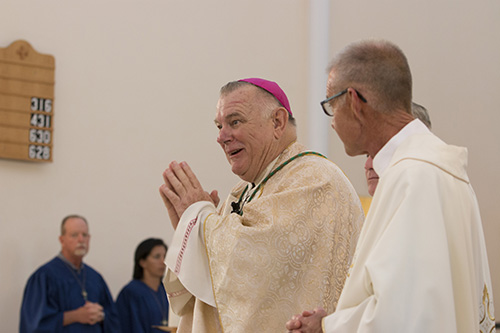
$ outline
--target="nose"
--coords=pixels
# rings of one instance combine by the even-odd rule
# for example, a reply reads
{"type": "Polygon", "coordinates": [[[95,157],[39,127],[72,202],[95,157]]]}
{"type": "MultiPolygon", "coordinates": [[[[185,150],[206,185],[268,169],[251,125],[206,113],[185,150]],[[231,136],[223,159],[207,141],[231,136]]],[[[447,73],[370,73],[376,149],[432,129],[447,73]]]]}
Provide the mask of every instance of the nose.
{"type": "Polygon", "coordinates": [[[369,170],[373,168],[373,161],[372,157],[368,156],[366,161],[365,164],[365,170],[369,170]]]}
{"type": "Polygon", "coordinates": [[[230,129],[229,130],[226,126],[222,126],[219,131],[217,138],[217,142],[221,145],[226,143],[231,140],[231,136],[230,129]]]}

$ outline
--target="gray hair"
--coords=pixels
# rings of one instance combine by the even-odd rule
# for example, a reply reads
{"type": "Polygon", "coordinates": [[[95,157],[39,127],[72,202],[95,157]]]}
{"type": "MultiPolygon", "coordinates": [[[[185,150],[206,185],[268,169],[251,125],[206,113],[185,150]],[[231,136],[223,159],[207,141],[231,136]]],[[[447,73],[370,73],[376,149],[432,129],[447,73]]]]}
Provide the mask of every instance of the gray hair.
{"type": "Polygon", "coordinates": [[[335,88],[344,89],[350,86],[360,90],[364,96],[369,95],[368,101],[373,108],[380,112],[390,112],[399,108],[411,114],[412,86],[412,78],[410,68],[406,57],[399,47],[390,42],[382,40],[367,40],[350,44],[337,54],[330,63],[328,72],[334,71],[335,79],[335,88]],[[367,89],[369,93],[365,94],[362,89],[367,89]]]}
{"type": "MultiPolygon", "coordinates": [[[[243,81],[231,81],[221,87],[220,92],[221,97],[225,96],[237,90],[242,87],[247,86],[251,86],[256,87],[259,91],[261,95],[265,100],[271,102],[265,104],[265,109],[270,112],[263,114],[270,116],[270,113],[274,108],[276,106],[284,107],[275,96],[270,93],[264,89],[251,83],[243,81]]],[[[296,126],[296,121],[294,117],[287,112],[290,123],[294,126],[296,126]]]]}
{"type": "Polygon", "coordinates": [[[431,122],[427,109],[421,105],[418,104],[414,102],[412,102],[412,112],[413,116],[420,120],[430,129],[431,129],[431,122]]]}
{"type": "Polygon", "coordinates": [[[88,227],[88,223],[86,219],[82,216],[74,214],[70,215],[69,215],[63,218],[60,229],[61,229],[61,236],[65,234],[65,225],[67,221],[68,220],[73,218],[77,218],[83,220],[87,225],[88,227]]]}

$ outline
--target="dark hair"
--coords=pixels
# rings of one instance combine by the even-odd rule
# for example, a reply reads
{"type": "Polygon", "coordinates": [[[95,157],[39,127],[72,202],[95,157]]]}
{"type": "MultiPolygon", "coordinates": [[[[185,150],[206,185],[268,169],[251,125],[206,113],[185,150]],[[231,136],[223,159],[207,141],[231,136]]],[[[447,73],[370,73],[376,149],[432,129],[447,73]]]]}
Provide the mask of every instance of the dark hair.
{"type": "Polygon", "coordinates": [[[75,214],[71,214],[63,218],[60,229],[61,229],[61,235],[64,235],[65,233],[65,225],[67,221],[68,220],[73,218],[77,218],[83,220],[87,225],[88,227],[88,223],[87,221],[83,216],[75,214]]]}
{"type": "Polygon", "coordinates": [[[148,238],[140,243],[137,247],[135,252],[134,261],[134,266],[133,279],[142,279],[144,274],[143,268],[141,267],[140,262],[141,260],[146,258],[151,252],[153,248],[159,245],[163,245],[168,252],[168,248],[162,239],[148,238]]]}

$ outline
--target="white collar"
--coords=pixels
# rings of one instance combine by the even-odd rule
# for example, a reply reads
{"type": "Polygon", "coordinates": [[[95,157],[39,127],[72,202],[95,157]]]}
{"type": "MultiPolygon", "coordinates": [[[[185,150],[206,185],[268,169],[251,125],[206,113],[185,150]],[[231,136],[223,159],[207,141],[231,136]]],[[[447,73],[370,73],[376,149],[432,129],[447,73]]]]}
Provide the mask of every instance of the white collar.
{"type": "Polygon", "coordinates": [[[409,123],[404,127],[385,144],[376,155],[373,159],[373,167],[376,173],[381,176],[389,166],[389,164],[394,154],[397,149],[405,139],[415,134],[429,132],[429,130],[419,119],[415,119],[409,123]]]}

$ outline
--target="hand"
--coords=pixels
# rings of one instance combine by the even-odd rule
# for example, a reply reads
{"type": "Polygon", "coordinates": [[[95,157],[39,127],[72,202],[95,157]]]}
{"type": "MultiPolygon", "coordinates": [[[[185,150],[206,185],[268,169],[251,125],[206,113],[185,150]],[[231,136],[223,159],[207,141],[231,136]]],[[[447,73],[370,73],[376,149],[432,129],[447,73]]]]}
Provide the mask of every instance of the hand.
{"type": "Polygon", "coordinates": [[[324,309],[320,308],[316,308],[312,311],[305,311],[300,315],[294,315],[286,324],[286,329],[291,333],[322,333],[322,318],[327,315],[324,309]]]}
{"type": "Polygon", "coordinates": [[[79,323],[93,325],[104,320],[105,315],[102,307],[100,304],[87,301],[84,305],[74,310],[65,311],[63,315],[63,327],[74,323],[79,323]]]}
{"type": "Polygon", "coordinates": [[[104,313],[103,308],[100,304],[87,301],[84,305],[78,309],[80,312],[80,318],[79,322],[85,324],[93,325],[104,320],[104,313]]]}
{"type": "Polygon", "coordinates": [[[163,174],[164,181],[165,183],[161,185],[159,189],[161,198],[162,198],[167,209],[168,214],[172,225],[175,231],[175,229],[176,229],[180,219],[174,207],[170,201],[164,193],[165,192],[169,190],[173,192],[174,190],[167,178],[166,175],[167,170],[165,170],[163,174]]]}
{"type": "Polygon", "coordinates": [[[173,227],[176,228],[180,218],[186,209],[192,204],[199,201],[209,201],[216,205],[220,202],[216,191],[212,191],[210,194],[203,190],[197,178],[186,162],[177,163],[174,160],[164,172],[163,176],[165,183],[160,186],[160,193],[167,209],[173,227]]]}
{"type": "Polygon", "coordinates": [[[218,195],[218,191],[216,190],[214,190],[209,194],[215,206],[217,207],[220,201],[220,199],[218,195]]]}

